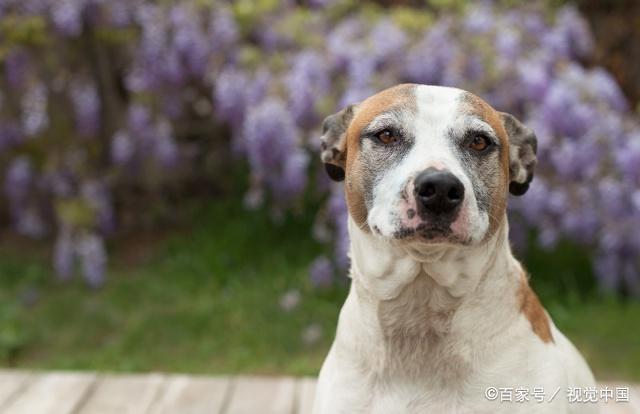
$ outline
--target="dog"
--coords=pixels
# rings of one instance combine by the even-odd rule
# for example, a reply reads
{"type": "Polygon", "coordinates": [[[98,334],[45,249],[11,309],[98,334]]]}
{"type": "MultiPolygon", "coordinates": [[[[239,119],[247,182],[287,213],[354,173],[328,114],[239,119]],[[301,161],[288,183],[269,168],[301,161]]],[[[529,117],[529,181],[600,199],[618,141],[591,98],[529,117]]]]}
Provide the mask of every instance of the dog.
{"type": "Polygon", "coordinates": [[[320,370],[313,414],[364,413],[588,413],[598,411],[595,403],[570,403],[567,397],[570,389],[596,387],[592,372],[572,343],[556,328],[529,285],[527,273],[513,255],[508,241],[507,194],[524,195],[532,179],[536,162],[537,139],[534,132],[510,114],[497,111],[474,94],[456,88],[411,84],[402,84],[383,91],[324,119],[321,158],[331,179],[344,182],[350,241],[350,290],[339,316],[335,340],[320,370]]]}

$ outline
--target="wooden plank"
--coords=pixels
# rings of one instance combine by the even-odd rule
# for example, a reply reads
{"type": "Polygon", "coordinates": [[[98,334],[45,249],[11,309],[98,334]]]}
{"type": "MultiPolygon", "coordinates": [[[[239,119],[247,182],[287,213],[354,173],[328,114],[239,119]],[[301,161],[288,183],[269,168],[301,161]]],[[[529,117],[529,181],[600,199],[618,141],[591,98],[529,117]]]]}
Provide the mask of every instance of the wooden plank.
{"type": "Polygon", "coordinates": [[[309,377],[306,377],[299,379],[298,383],[297,402],[297,414],[311,414],[312,412],[313,404],[315,396],[316,384],[316,379],[309,377]]]}
{"type": "MultiPolygon", "coordinates": [[[[240,377],[233,379],[225,377],[204,377],[181,375],[165,377],[159,374],[143,375],[109,375],[98,379],[95,374],[57,372],[34,374],[22,371],[0,370],[0,413],[24,414],[95,414],[124,413],[167,414],[171,413],[244,414],[311,414],[317,379],[309,377],[296,379],[288,377],[240,377]]],[[[640,385],[611,382],[598,384],[598,391],[607,386],[613,390],[614,398],[606,404],[600,401],[601,413],[606,414],[640,414],[640,385]],[[629,387],[629,402],[615,402],[615,387],[629,387]]]]}
{"type": "Polygon", "coordinates": [[[72,413],[81,402],[96,380],[95,374],[54,372],[52,373],[46,373],[36,376],[29,384],[27,388],[14,399],[4,408],[3,412],[14,414],[47,414],[52,413],[61,414],[72,413]]]}
{"type": "Polygon", "coordinates": [[[640,403],[635,396],[630,384],[618,383],[599,383],[597,387],[599,391],[605,389],[606,386],[613,391],[613,398],[606,403],[601,399],[599,401],[600,414],[640,414],[640,403]],[[616,402],[615,398],[616,394],[616,387],[629,387],[629,402],[616,402]]]}
{"type": "Polygon", "coordinates": [[[77,414],[136,414],[145,413],[149,410],[157,396],[161,393],[164,381],[164,377],[158,374],[150,374],[148,375],[107,375],[100,378],[96,384],[92,393],[79,410],[77,414]]]}
{"type": "Polygon", "coordinates": [[[610,401],[607,403],[601,402],[599,407],[600,411],[600,414],[638,414],[638,411],[635,410],[634,407],[627,403],[617,403],[614,401],[610,401]]]}
{"type": "Polygon", "coordinates": [[[0,409],[9,404],[11,400],[15,398],[26,387],[29,375],[26,371],[18,371],[2,370],[0,373],[0,409]]]}
{"type": "Polygon", "coordinates": [[[630,395],[630,400],[634,414],[640,414],[640,384],[631,384],[630,395]]]}
{"type": "Polygon", "coordinates": [[[220,413],[227,398],[230,390],[230,382],[229,378],[196,377],[183,375],[168,377],[163,393],[154,404],[153,408],[150,412],[154,414],[172,414],[176,413],[187,414],[199,414],[203,413],[212,414],[216,414],[220,413]]]}
{"type": "Polygon", "coordinates": [[[234,382],[232,394],[225,414],[291,414],[294,410],[295,392],[296,384],[295,379],[290,377],[269,378],[251,377],[238,377],[234,382]]]}

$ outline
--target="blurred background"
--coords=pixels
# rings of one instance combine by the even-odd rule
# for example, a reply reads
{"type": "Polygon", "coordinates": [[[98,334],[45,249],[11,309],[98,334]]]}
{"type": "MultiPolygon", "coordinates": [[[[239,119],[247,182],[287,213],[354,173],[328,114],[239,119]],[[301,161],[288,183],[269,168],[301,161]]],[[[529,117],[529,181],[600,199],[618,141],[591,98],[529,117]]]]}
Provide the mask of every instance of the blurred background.
{"type": "Polygon", "coordinates": [[[346,0],[275,1],[167,0],[0,0],[0,365],[8,367],[221,373],[316,374],[333,338],[338,312],[348,290],[346,216],[341,185],[329,183],[317,159],[322,118],[395,83],[412,82],[457,86],[480,95],[498,109],[514,113],[537,132],[539,164],[531,189],[523,198],[510,198],[511,240],[532,275],[532,283],[558,326],[579,346],[600,379],[640,380],[640,111],[640,3],[632,1],[605,2],[408,0],[365,2],[346,0]]]}

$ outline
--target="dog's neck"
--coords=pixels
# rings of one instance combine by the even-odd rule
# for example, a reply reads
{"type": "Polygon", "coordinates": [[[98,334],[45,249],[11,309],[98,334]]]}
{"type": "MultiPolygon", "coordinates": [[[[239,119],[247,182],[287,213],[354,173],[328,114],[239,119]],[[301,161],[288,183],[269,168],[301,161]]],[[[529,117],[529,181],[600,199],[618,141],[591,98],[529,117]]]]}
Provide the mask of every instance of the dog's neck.
{"type": "MultiPolygon", "coordinates": [[[[512,255],[508,241],[508,224],[505,216],[499,229],[482,245],[474,247],[437,246],[422,251],[418,248],[384,241],[362,230],[350,219],[349,223],[352,287],[345,306],[350,311],[342,313],[358,316],[344,321],[347,330],[361,332],[358,341],[378,345],[377,354],[389,356],[379,360],[382,365],[414,365],[416,360],[426,364],[438,344],[447,349],[455,349],[455,343],[478,344],[488,343],[487,339],[506,329],[519,315],[516,293],[522,277],[522,268],[512,255]]],[[[440,355],[437,364],[446,363],[446,356],[440,355]]]]}
{"type": "Polygon", "coordinates": [[[376,237],[358,227],[353,220],[349,217],[349,232],[351,243],[350,255],[351,261],[351,277],[367,292],[370,299],[382,301],[396,299],[403,289],[421,275],[430,278],[454,299],[464,297],[475,291],[479,284],[486,275],[498,273],[503,276],[506,272],[514,277],[513,282],[519,282],[522,271],[520,264],[513,258],[508,239],[508,225],[505,217],[495,233],[483,243],[474,247],[442,245],[422,247],[416,244],[404,244],[386,241],[376,237]]]}

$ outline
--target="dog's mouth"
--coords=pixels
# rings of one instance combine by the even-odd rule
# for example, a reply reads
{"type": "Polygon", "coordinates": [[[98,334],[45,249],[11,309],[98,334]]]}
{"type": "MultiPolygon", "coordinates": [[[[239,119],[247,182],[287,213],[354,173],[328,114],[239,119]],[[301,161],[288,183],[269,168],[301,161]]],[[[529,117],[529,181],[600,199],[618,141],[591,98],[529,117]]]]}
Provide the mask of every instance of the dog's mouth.
{"type": "Polygon", "coordinates": [[[414,227],[401,227],[393,233],[393,239],[398,240],[424,243],[429,244],[462,244],[466,245],[470,242],[454,233],[451,229],[450,223],[428,223],[424,222],[414,227]]]}
{"type": "Polygon", "coordinates": [[[467,207],[463,206],[451,212],[442,212],[438,214],[420,214],[416,209],[415,204],[408,205],[401,203],[390,212],[386,208],[376,207],[372,208],[367,221],[373,235],[390,242],[395,242],[403,244],[426,245],[472,245],[472,225],[467,207]]]}

